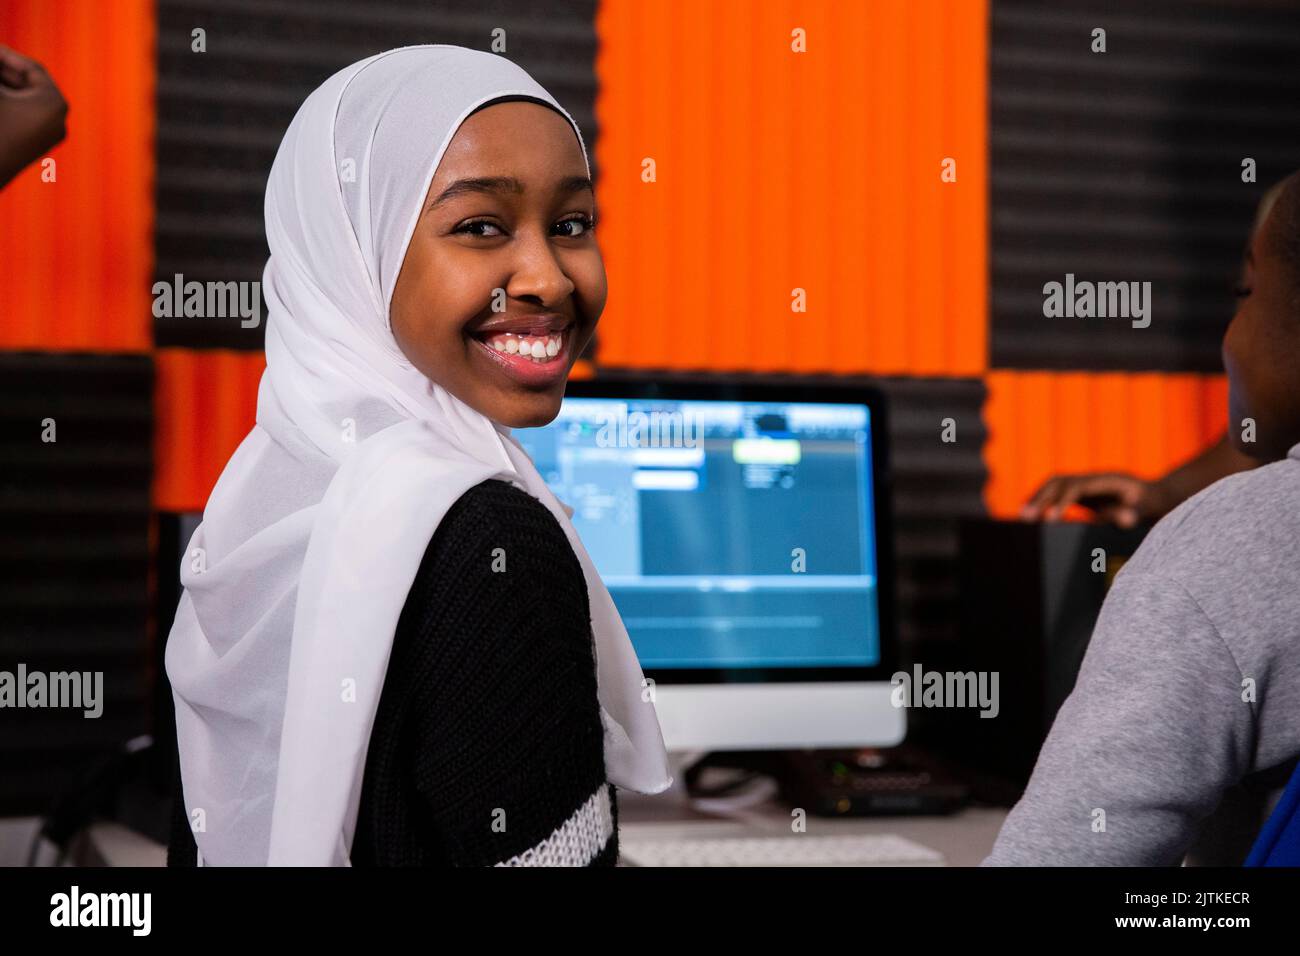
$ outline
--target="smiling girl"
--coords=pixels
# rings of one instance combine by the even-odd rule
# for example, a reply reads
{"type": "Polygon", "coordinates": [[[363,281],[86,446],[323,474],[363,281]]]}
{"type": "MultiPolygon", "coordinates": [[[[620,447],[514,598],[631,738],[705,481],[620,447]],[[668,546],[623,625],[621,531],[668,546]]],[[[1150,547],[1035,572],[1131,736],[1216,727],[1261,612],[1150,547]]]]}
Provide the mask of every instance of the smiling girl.
{"type": "Polygon", "coordinates": [[[184,591],[165,654],[177,710],[179,789],[170,863],[210,865],[597,865],[617,858],[615,785],[652,794],[671,784],[658,722],[625,628],[562,504],[551,493],[509,430],[545,424],[557,416],[570,368],[592,335],[607,297],[590,172],[580,131],[567,112],[522,69],[497,55],[435,44],[389,51],[341,70],[310,95],[284,135],[266,189],[267,368],[259,388],[257,422],[218,480],[181,568],[184,591]]]}

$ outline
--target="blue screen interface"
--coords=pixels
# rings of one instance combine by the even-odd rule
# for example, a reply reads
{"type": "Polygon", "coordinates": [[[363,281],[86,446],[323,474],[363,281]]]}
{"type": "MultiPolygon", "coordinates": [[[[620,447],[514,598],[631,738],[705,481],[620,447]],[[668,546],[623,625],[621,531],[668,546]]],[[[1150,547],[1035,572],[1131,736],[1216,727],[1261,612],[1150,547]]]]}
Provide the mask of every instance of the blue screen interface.
{"type": "Polygon", "coordinates": [[[619,610],[644,669],[874,666],[880,663],[875,518],[873,511],[870,410],[866,405],[568,397],[555,421],[544,427],[512,431],[557,496],[574,509],[573,522],[619,610]]]}

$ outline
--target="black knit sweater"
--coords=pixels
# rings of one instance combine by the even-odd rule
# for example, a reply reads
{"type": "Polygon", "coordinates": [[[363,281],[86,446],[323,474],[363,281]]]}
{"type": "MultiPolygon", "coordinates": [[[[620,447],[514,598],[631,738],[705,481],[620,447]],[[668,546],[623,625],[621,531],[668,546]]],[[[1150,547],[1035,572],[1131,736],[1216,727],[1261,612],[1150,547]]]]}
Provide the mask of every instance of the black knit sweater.
{"type": "MultiPolygon", "coordinates": [[[[505,482],[490,479],[468,490],[448,511],[429,544],[401,614],[369,744],[351,862],[363,866],[614,865],[618,854],[616,797],[606,779],[589,603],[581,566],[554,516],[537,499],[505,482]]],[[[194,865],[197,857],[177,778],[168,866],[194,865]]]]}

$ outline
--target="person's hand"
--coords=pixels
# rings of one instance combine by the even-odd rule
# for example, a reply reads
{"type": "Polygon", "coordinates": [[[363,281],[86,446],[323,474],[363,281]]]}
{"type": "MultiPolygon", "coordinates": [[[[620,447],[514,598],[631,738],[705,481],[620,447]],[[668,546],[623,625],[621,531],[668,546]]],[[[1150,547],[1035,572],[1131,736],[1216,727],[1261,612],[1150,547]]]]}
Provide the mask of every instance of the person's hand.
{"type": "Polygon", "coordinates": [[[1021,516],[1024,520],[1056,520],[1074,503],[1092,510],[1100,520],[1114,523],[1125,528],[1133,527],[1141,520],[1161,517],[1167,509],[1159,483],[1144,480],[1124,472],[1054,476],[1039,488],[1022,509],[1021,516]]]}
{"type": "Polygon", "coordinates": [[[57,86],[40,63],[0,44],[0,186],[4,185],[27,165],[43,155],[65,138],[68,106],[57,86]]]}

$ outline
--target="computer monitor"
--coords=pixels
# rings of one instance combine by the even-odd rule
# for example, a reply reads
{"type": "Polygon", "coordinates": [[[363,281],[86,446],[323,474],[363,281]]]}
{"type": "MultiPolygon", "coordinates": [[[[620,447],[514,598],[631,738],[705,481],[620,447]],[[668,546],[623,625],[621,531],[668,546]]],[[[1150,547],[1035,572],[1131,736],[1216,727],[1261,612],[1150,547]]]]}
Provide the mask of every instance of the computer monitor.
{"type": "Polygon", "coordinates": [[[857,386],[719,382],[592,381],[569,382],[561,412],[547,427],[513,430],[559,498],[574,509],[573,521],[620,612],[647,678],[654,682],[655,703],[667,747],[674,751],[781,749],[895,745],[905,737],[905,712],[890,701],[895,660],[884,406],[880,393],[857,386]]]}

